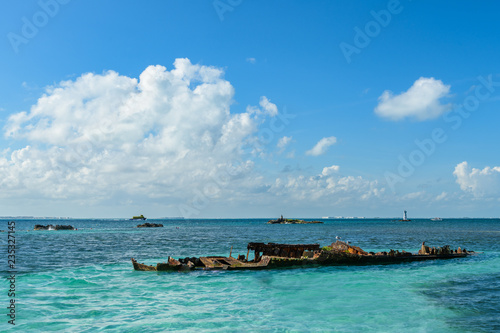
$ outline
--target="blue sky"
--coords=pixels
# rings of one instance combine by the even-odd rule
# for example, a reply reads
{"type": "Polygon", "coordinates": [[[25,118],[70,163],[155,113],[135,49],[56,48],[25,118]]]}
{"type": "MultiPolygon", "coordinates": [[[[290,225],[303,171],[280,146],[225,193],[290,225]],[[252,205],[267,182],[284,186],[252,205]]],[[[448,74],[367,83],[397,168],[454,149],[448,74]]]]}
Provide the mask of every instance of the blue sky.
{"type": "Polygon", "coordinates": [[[8,3],[0,14],[0,63],[2,76],[0,82],[0,215],[70,216],[75,217],[124,217],[141,213],[150,217],[178,216],[195,217],[348,216],[398,216],[406,208],[413,217],[454,216],[496,217],[500,214],[500,158],[498,153],[500,84],[497,3],[391,1],[354,2],[350,1],[250,1],[246,0],[117,2],[105,1],[43,0],[8,3]]]}

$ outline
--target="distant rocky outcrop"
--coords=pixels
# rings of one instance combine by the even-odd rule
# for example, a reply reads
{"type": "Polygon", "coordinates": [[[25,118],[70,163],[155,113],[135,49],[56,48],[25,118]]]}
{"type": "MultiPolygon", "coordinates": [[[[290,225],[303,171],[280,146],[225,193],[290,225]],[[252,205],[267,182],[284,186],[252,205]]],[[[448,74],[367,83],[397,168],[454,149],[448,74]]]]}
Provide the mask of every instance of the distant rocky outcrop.
{"type": "Polygon", "coordinates": [[[56,226],[49,224],[51,225],[41,225],[37,224],[36,226],[35,224],[34,230],[75,230],[77,229],[70,225],[56,225],[56,226]]]}
{"type": "Polygon", "coordinates": [[[144,228],[159,227],[163,227],[163,224],[150,223],[148,222],[143,224],[137,225],[137,228],[144,228]]]}
{"type": "Polygon", "coordinates": [[[269,224],[321,224],[324,222],[320,221],[306,221],[298,219],[284,219],[282,214],[281,217],[275,220],[270,220],[266,223],[269,224]]]}

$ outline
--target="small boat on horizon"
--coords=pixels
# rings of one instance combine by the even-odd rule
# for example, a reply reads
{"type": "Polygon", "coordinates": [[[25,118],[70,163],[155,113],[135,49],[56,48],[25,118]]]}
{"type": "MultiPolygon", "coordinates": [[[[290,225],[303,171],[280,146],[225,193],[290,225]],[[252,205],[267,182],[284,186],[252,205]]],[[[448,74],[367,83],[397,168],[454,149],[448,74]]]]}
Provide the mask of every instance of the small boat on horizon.
{"type": "Polygon", "coordinates": [[[140,216],[134,216],[129,220],[146,220],[146,217],[145,219],[144,215],[141,214],[140,216]]]}
{"type": "Polygon", "coordinates": [[[444,219],[437,217],[433,218],[431,218],[431,221],[441,221],[444,219]]]}

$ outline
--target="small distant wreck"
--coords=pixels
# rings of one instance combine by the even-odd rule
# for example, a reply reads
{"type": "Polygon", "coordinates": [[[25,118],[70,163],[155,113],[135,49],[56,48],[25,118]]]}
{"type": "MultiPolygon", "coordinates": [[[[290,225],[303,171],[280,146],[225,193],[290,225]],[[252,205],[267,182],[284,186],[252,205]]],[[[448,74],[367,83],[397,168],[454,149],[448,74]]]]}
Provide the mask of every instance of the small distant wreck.
{"type": "Polygon", "coordinates": [[[321,248],[319,244],[301,244],[249,243],[247,255],[240,255],[236,258],[232,257],[230,252],[229,257],[218,256],[198,257],[188,257],[181,259],[176,259],[169,257],[167,262],[159,263],[155,266],[138,263],[135,259],[131,258],[134,269],[140,271],[188,271],[197,269],[208,270],[242,270],[321,266],[334,265],[377,265],[394,264],[406,262],[443,259],[463,258],[475,253],[461,249],[453,250],[448,245],[437,248],[430,248],[423,243],[421,248],[416,255],[405,251],[367,252],[358,247],[350,245],[341,241],[337,241],[329,246],[321,248]],[[248,260],[250,250],[255,252],[253,260],[248,260]]]}
{"type": "Polygon", "coordinates": [[[77,229],[70,225],[56,225],[56,226],[49,224],[51,225],[40,225],[38,224],[34,226],[34,230],[75,230],[77,229]]]}
{"type": "Polygon", "coordinates": [[[281,217],[275,220],[270,220],[266,223],[269,224],[321,224],[324,222],[320,221],[306,221],[298,219],[284,219],[282,214],[281,217]]]}
{"type": "Polygon", "coordinates": [[[137,228],[151,228],[160,227],[164,227],[163,224],[159,224],[146,222],[146,223],[138,225],[137,224],[137,228]]]}

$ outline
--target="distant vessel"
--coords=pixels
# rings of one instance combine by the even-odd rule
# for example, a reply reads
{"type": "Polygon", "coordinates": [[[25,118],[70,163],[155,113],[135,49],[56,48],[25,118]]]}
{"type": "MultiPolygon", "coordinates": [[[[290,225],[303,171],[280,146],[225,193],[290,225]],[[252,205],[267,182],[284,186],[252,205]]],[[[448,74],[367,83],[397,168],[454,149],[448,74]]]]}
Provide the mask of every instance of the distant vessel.
{"type": "Polygon", "coordinates": [[[398,220],[401,221],[411,221],[411,220],[407,218],[407,211],[405,210],[404,209],[403,218],[402,220],[398,220]]]}
{"type": "Polygon", "coordinates": [[[431,218],[431,221],[442,221],[442,218],[436,217],[435,218],[431,218]]]}
{"type": "Polygon", "coordinates": [[[130,220],[146,220],[146,217],[145,219],[144,215],[141,214],[140,216],[132,216],[134,217],[130,220]]]}

